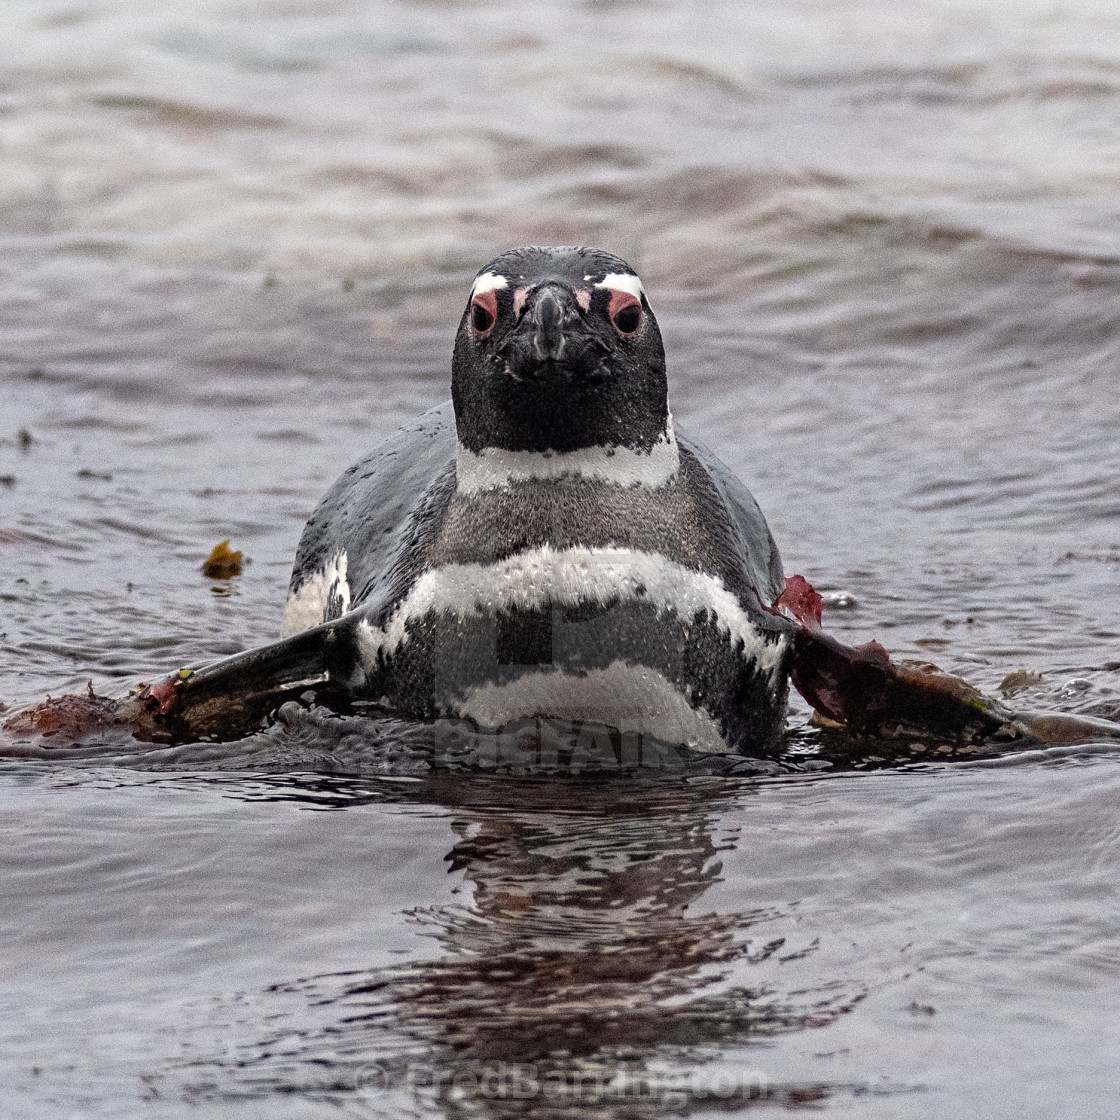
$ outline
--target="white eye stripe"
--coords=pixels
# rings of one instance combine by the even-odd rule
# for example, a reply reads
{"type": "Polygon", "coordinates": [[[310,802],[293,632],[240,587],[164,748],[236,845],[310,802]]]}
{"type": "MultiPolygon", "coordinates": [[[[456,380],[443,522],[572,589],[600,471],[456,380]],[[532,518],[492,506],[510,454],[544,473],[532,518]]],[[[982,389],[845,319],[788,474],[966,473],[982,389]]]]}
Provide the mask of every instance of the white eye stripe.
{"type": "MultiPolygon", "coordinates": [[[[644,296],[644,288],[639,278],[632,274],[610,273],[593,286],[597,289],[613,290],[628,294],[639,300],[644,296]]],[[[491,272],[486,272],[477,277],[471,291],[471,298],[492,291],[504,290],[510,286],[507,277],[491,272]]],[[[590,281],[593,277],[587,276],[584,281],[590,281]]]]}
{"type": "Polygon", "coordinates": [[[477,277],[471,291],[471,299],[487,292],[506,289],[509,285],[508,278],[495,273],[487,272],[477,277]]]}
{"type": "Polygon", "coordinates": [[[641,300],[644,294],[644,289],[640,280],[636,275],[611,273],[604,276],[603,280],[595,284],[596,289],[607,289],[622,292],[630,295],[637,299],[641,300]]]}

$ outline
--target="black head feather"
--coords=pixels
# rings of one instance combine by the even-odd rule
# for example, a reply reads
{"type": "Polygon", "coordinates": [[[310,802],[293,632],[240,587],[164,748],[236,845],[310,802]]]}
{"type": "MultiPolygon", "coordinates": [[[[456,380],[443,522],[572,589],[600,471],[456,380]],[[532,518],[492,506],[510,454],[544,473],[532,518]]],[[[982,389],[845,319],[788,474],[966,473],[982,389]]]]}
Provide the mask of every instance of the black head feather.
{"type": "Polygon", "coordinates": [[[620,258],[596,249],[575,247],[528,247],[506,251],[480,270],[457,333],[453,364],[452,391],[460,442],[474,452],[487,447],[561,452],[599,445],[650,448],[665,432],[668,414],[664,350],[658,327],[635,271],[620,258]]]}

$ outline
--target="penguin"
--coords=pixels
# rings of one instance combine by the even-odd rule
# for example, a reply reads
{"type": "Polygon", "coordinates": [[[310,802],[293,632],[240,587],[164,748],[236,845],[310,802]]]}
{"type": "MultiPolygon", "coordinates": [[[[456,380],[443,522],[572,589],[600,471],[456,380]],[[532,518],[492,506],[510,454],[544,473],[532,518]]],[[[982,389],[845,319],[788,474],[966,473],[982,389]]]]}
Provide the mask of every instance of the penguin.
{"type": "Polygon", "coordinates": [[[783,727],[787,690],[783,661],[791,627],[773,605],[784,587],[780,556],[760,509],[746,489],[710,451],[676,426],[669,407],[664,343],[640,278],[621,258],[596,249],[528,247],[503,253],[477,273],[455,337],[450,401],[430,411],[344,474],[312,515],[297,549],[282,631],[285,638],[346,619],[353,625],[358,664],[352,692],[410,717],[464,717],[488,729],[533,716],[590,721],[710,752],[767,751],[783,727]]]}
{"type": "Polygon", "coordinates": [[[638,274],[620,257],[587,247],[527,247],[504,252],[480,270],[473,282],[454,342],[450,401],[430,410],[344,473],[313,513],[297,546],[280,641],[190,674],[190,732],[224,734],[232,722],[248,726],[284,700],[310,689],[327,704],[364,701],[405,717],[465,719],[486,730],[534,717],[584,721],[705,752],[771,754],[784,726],[788,689],[787,653],[796,624],[775,604],[785,586],[779,552],[757,503],[738,479],[701,443],[676,425],[669,407],[665,354],[659,327],[638,274]]]}

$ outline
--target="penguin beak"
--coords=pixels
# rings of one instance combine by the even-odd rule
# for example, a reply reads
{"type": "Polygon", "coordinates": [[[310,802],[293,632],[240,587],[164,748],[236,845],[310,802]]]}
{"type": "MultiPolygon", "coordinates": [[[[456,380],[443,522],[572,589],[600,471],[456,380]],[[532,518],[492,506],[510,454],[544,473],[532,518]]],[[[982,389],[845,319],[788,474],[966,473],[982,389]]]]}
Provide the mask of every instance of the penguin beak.
{"type": "Polygon", "coordinates": [[[523,321],[524,325],[522,329],[528,332],[531,355],[538,363],[554,362],[561,363],[567,346],[566,331],[578,317],[578,312],[573,314],[573,300],[565,300],[563,291],[549,285],[540,291],[523,321]]]}
{"type": "Polygon", "coordinates": [[[537,380],[559,376],[571,379],[600,379],[608,374],[604,359],[608,350],[589,328],[573,292],[561,284],[549,281],[530,294],[519,320],[498,349],[509,373],[515,380],[537,380]]]}

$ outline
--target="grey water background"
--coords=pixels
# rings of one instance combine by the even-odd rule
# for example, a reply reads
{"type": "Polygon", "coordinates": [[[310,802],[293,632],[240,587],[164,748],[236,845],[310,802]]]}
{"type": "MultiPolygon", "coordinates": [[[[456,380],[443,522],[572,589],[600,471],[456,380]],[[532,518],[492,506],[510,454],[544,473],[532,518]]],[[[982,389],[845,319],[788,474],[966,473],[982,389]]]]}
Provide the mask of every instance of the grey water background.
{"type": "MultiPolygon", "coordinates": [[[[342,469],[407,418],[446,397],[451,340],[472,273],[501,248],[527,242],[596,244],[622,254],[641,272],[667,341],[674,413],[737,470],[764,507],[790,571],[857,602],[825,616],[834,634],[940,663],[994,693],[1009,670],[1039,673],[1022,706],[1115,714],[1120,703],[1120,9],[1102,0],[1008,0],[462,3],[214,0],[162,7],[131,0],[17,0],[0,10],[0,696],[12,706],[86,686],[108,693],[276,636],[293,548],[308,512],[342,469]],[[207,581],[199,563],[226,536],[252,558],[239,579],[207,581]]],[[[11,759],[0,764],[0,1112],[21,1117],[709,1116],[800,1107],[858,1117],[1113,1117],[1120,1050],[1120,770],[1104,746],[860,771],[849,766],[766,777],[520,777],[393,768],[410,729],[387,727],[364,769],[361,743],[311,712],[237,749],[150,754],[119,742],[83,758],[11,759]]],[[[790,719],[805,759],[817,749],[800,705],[790,719]]]]}

